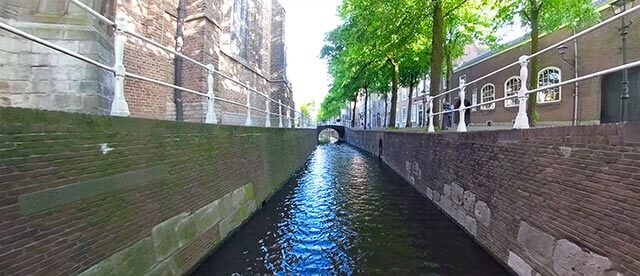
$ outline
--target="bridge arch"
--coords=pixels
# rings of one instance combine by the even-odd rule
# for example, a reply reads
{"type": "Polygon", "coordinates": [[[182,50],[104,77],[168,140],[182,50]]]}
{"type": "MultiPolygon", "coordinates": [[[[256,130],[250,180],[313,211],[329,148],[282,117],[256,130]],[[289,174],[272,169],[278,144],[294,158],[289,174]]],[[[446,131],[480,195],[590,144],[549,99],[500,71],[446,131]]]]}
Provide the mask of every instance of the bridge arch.
{"type": "Polygon", "coordinates": [[[326,129],[330,129],[335,130],[338,134],[340,140],[343,140],[345,131],[344,126],[336,125],[322,125],[317,127],[317,131],[316,135],[319,136],[322,131],[326,129]]]}

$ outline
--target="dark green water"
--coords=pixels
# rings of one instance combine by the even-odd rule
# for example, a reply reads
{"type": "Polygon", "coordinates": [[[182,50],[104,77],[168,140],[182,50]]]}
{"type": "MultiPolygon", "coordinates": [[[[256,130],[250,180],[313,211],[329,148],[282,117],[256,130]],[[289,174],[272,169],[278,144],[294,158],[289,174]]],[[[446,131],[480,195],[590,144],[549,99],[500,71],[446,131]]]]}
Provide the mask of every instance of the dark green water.
{"type": "Polygon", "coordinates": [[[509,275],[506,270],[476,244],[460,229],[398,175],[376,158],[346,145],[327,144],[318,146],[305,167],[268,202],[243,226],[214,253],[194,271],[192,275],[252,275],[256,274],[317,275],[383,274],[408,275],[509,275]]]}

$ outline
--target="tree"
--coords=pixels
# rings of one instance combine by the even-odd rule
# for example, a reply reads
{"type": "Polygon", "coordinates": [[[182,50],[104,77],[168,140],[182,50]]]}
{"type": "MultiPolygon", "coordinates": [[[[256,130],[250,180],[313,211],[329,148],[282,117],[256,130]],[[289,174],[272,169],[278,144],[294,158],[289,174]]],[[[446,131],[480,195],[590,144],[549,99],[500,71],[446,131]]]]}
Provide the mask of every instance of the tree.
{"type": "Polygon", "coordinates": [[[310,109],[315,106],[315,102],[313,101],[305,103],[300,106],[300,109],[303,115],[307,118],[311,118],[311,116],[310,109]]]}
{"type": "MultiPolygon", "coordinates": [[[[541,32],[551,32],[556,30],[562,26],[568,24],[581,24],[596,20],[598,15],[593,5],[591,0],[505,0],[500,2],[498,16],[499,22],[513,22],[515,19],[515,15],[519,15],[522,25],[530,28],[530,53],[536,53],[539,49],[539,40],[541,32]]],[[[534,127],[538,117],[536,109],[537,103],[537,93],[530,93],[527,105],[527,112],[529,119],[529,124],[534,127]]],[[[538,68],[538,57],[529,60],[530,68],[530,74],[529,89],[535,89],[538,84],[537,76],[538,68]]]]}
{"type": "Polygon", "coordinates": [[[339,10],[344,23],[328,35],[326,40],[327,44],[323,50],[322,56],[329,60],[330,72],[334,78],[332,86],[333,93],[339,93],[336,89],[351,89],[349,94],[358,92],[353,88],[369,90],[371,80],[374,76],[383,75],[379,71],[384,69],[384,65],[388,66],[391,88],[392,99],[390,117],[390,125],[395,126],[397,93],[400,70],[400,60],[407,47],[411,45],[424,34],[428,33],[428,27],[429,23],[423,10],[427,8],[427,1],[421,0],[400,0],[396,1],[376,0],[344,0],[339,10]],[[337,78],[339,71],[350,78],[337,78]],[[344,86],[345,81],[351,82],[352,86],[344,86]]]}

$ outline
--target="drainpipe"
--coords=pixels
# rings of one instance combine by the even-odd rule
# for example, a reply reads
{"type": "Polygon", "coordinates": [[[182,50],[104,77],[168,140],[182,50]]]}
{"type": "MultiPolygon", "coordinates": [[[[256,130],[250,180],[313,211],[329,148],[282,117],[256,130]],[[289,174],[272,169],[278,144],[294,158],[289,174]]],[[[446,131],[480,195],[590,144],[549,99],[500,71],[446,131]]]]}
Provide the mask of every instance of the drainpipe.
{"type": "MultiPolygon", "coordinates": [[[[183,31],[184,27],[184,23],[186,15],[186,0],[179,0],[177,11],[177,21],[175,39],[176,44],[175,49],[177,52],[182,53],[184,45],[184,35],[183,31]]],[[[177,89],[174,89],[174,100],[176,111],[176,121],[184,121],[183,100],[181,90],[177,89]]],[[[174,85],[178,86],[182,86],[182,70],[183,60],[181,56],[175,55],[174,60],[174,85]]]]}
{"type": "MultiPolygon", "coordinates": [[[[579,115],[579,86],[578,82],[574,82],[574,98],[573,119],[573,124],[574,126],[579,125],[581,124],[579,118],[578,113],[579,115]]],[[[578,78],[579,74],[578,69],[578,46],[577,39],[578,38],[574,39],[574,70],[575,78],[578,78]]],[[[576,34],[575,28],[573,31],[574,35],[576,34]]]]}

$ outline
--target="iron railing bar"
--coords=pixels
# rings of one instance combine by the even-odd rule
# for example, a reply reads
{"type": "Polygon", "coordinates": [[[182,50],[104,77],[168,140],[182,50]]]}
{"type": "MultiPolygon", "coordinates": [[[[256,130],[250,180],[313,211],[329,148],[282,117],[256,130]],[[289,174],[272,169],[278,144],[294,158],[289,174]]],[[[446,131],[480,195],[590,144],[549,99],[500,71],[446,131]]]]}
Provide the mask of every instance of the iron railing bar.
{"type": "MultiPolygon", "coordinates": [[[[593,26],[560,41],[548,47],[538,51],[528,56],[529,60],[542,54],[550,50],[554,49],[563,44],[573,40],[593,31],[605,25],[631,13],[639,9],[640,9],[640,6],[636,6],[622,13],[609,18],[593,26]]],[[[520,63],[517,61],[493,72],[476,79],[465,84],[467,86],[473,84],[490,76],[492,76],[509,68],[520,63]]],[[[459,85],[458,87],[452,89],[442,93],[438,94],[433,97],[435,99],[443,96],[460,89],[459,85]]],[[[434,113],[434,115],[438,115],[439,114],[434,113]]]]}
{"type": "Polygon", "coordinates": [[[26,32],[20,30],[3,22],[0,22],[0,28],[27,39],[44,46],[50,48],[68,55],[75,58],[91,64],[96,66],[100,68],[111,72],[115,72],[114,68],[93,60],[82,55],[66,49],[45,40],[39,38],[26,32]]]}
{"type": "Polygon", "coordinates": [[[530,59],[548,51],[554,49],[563,44],[571,41],[578,38],[599,28],[609,23],[619,19],[639,9],[640,9],[640,4],[639,6],[633,7],[620,14],[613,16],[599,23],[569,37],[554,44],[535,53],[530,55],[529,58],[530,59]]]}
{"type": "MultiPolygon", "coordinates": [[[[526,94],[536,93],[542,91],[559,87],[581,81],[597,77],[635,67],[640,65],[640,60],[633,62],[611,68],[576,78],[560,82],[559,83],[545,86],[530,90],[526,94]]],[[[503,101],[510,99],[516,98],[519,96],[516,94],[512,95],[493,100],[464,107],[464,109],[468,109],[482,106],[503,101]]],[[[442,111],[437,113],[433,113],[434,116],[444,114],[450,112],[458,112],[462,110],[462,108],[458,108],[452,110],[446,111],[442,111]]]]}
{"type": "Polygon", "coordinates": [[[163,86],[164,86],[176,89],[194,94],[209,98],[208,97],[208,95],[197,91],[182,87],[178,86],[165,82],[157,80],[140,75],[133,73],[127,72],[126,71],[125,76],[149,82],[163,86]]]}
{"type": "Polygon", "coordinates": [[[97,18],[101,21],[111,26],[115,26],[116,24],[112,21],[83,3],[77,0],[68,0],[73,3],[77,6],[89,13],[97,18]]]}

